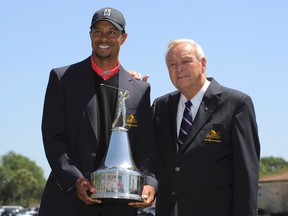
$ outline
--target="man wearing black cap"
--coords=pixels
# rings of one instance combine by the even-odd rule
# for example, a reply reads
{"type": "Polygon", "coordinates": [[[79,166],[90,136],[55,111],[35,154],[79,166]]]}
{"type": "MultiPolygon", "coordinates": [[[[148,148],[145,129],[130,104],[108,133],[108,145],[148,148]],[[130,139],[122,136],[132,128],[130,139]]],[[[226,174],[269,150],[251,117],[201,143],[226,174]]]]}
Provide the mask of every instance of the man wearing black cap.
{"type": "MultiPolygon", "coordinates": [[[[65,67],[52,69],[46,91],[42,123],[42,131],[45,153],[52,170],[49,176],[40,205],[39,216],[89,216],[136,215],[138,207],[145,207],[153,204],[158,183],[154,175],[154,142],[150,109],[150,85],[146,82],[133,79],[121,65],[118,58],[120,47],[125,41],[127,37],[125,30],[125,20],[122,13],[112,8],[104,8],[97,11],[93,16],[90,28],[90,35],[92,47],[92,55],[82,61],[65,67]],[[116,116],[118,88],[130,91],[129,98],[126,102],[127,125],[133,160],[144,175],[143,202],[107,202],[91,198],[90,194],[97,193],[95,186],[90,182],[90,176],[101,164],[104,159],[108,148],[111,131],[111,125],[116,116]]],[[[124,123],[118,122],[119,126],[124,123]]]]}

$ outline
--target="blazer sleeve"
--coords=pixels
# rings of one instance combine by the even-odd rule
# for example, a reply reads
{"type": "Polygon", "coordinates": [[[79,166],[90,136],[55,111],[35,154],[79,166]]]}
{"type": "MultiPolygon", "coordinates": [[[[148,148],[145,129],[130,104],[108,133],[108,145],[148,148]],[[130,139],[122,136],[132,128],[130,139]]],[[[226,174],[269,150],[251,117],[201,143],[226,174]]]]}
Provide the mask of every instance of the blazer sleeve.
{"type": "Polygon", "coordinates": [[[57,184],[66,190],[69,190],[74,184],[77,179],[83,176],[79,170],[76,167],[73,161],[69,157],[67,153],[68,144],[65,132],[64,102],[64,98],[63,87],[61,83],[61,78],[67,69],[67,67],[62,67],[64,68],[53,69],[50,74],[45,96],[43,112],[42,121],[42,134],[45,153],[49,164],[52,170],[53,175],[57,176],[57,184]]]}
{"type": "Polygon", "coordinates": [[[134,130],[134,138],[135,146],[134,144],[135,149],[134,150],[136,162],[137,166],[141,172],[144,176],[144,184],[151,185],[157,190],[158,185],[158,181],[156,180],[155,173],[157,168],[156,166],[155,143],[153,127],[152,120],[152,113],[150,107],[150,85],[148,84],[138,106],[136,115],[139,117],[139,123],[137,127],[130,130],[134,130]]]}
{"type": "Polygon", "coordinates": [[[258,132],[255,113],[253,103],[250,97],[245,95],[240,101],[237,106],[232,124],[232,143],[234,163],[234,186],[233,209],[233,216],[241,216],[245,215],[249,216],[256,215],[257,207],[258,188],[259,172],[260,143],[259,141],[258,132]]]}

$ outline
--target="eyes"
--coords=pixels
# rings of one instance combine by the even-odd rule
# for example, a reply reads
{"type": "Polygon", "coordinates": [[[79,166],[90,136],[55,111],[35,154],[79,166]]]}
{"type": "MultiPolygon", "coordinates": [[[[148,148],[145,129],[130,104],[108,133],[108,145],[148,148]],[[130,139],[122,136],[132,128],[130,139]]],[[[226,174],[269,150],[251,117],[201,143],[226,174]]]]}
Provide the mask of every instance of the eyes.
{"type": "Polygon", "coordinates": [[[183,59],[179,62],[175,61],[168,62],[168,67],[170,68],[175,67],[179,65],[180,65],[184,66],[190,64],[194,62],[193,58],[189,58],[187,59],[183,59]]]}
{"type": "Polygon", "coordinates": [[[93,38],[98,38],[105,37],[110,39],[114,39],[118,38],[121,32],[117,30],[111,29],[110,29],[106,31],[101,30],[101,29],[94,28],[90,31],[92,31],[92,34],[93,38]]]}

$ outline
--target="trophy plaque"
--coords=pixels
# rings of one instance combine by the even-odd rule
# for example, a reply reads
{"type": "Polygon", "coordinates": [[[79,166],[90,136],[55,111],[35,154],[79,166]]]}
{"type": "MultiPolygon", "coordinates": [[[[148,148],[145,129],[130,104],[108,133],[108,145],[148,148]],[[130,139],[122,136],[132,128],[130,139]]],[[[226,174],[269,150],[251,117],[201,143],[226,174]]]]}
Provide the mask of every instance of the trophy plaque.
{"type": "Polygon", "coordinates": [[[92,194],[91,197],[105,201],[128,201],[126,202],[135,201],[143,201],[141,196],[144,182],[144,179],[134,163],[130,149],[130,144],[126,127],[126,109],[125,102],[129,97],[129,92],[126,90],[122,90],[118,89],[118,104],[116,113],[116,117],[112,124],[112,130],[108,150],[106,156],[101,165],[96,171],[91,174],[91,182],[96,186],[96,193],[92,194]],[[123,125],[115,128],[115,126],[119,120],[122,113],[123,125]]]}

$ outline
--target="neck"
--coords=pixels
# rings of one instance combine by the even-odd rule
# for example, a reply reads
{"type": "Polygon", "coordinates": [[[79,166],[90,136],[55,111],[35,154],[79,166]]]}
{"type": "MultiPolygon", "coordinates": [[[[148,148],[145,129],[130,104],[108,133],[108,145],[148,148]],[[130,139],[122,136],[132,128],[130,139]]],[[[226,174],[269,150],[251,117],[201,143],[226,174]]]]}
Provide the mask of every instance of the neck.
{"type": "Polygon", "coordinates": [[[112,69],[116,67],[118,63],[118,59],[117,58],[113,59],[107,58],[100,58],[93,56],[92,57],[92,58],[95,64],[98,64],[96,65],[104,70],[108,70],[112,69]]]}
{"type": "Polygon", "coordinates": [[[196,84],[198,85],[191,86],[187,88],[183,89],[179,89],[182,94],[189,100],[190,100],[198,93],[205,83],[206,77],[202,77],[204,78],[200,80],[202,81],[198,81],[200,82],[196,84]]]}

